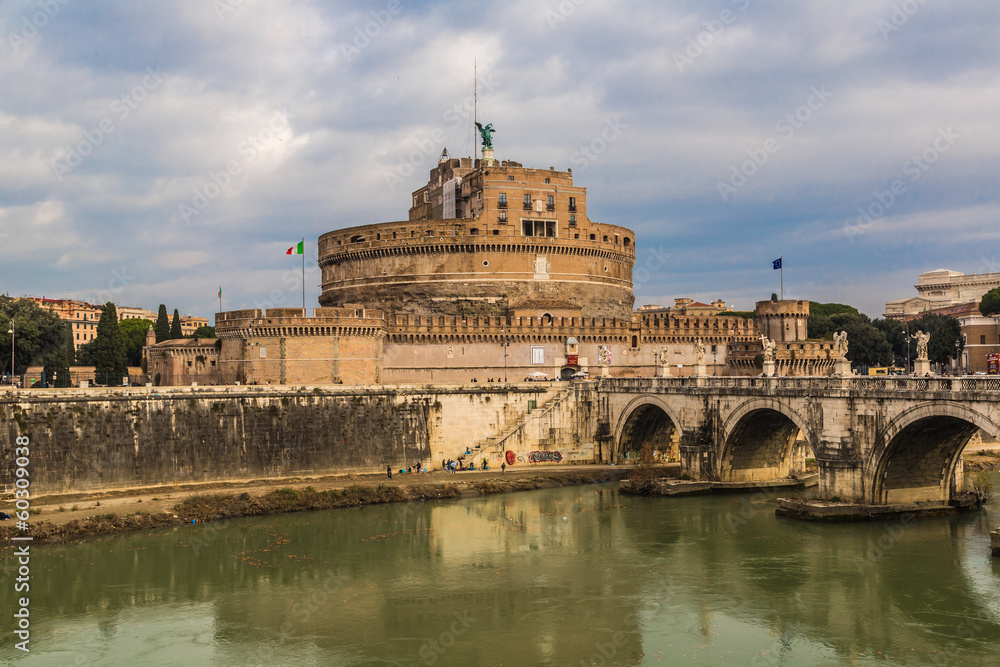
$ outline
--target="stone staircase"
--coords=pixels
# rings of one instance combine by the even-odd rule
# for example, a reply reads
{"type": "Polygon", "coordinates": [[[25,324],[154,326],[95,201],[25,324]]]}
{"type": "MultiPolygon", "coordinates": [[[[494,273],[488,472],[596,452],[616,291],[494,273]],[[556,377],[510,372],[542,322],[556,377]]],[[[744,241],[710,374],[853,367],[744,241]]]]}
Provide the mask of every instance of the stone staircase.
{"type": "MultiPolygon", "coordinates": [[[[576,388],[571,384],[559,389],[554,397],[547,401],[542,407],[521,413],[513,424],[502,426],[496,436],[479,441],[471,448],[473,460],[480,461],[484,457],[492,461],[504,454],[512,440],[516,440],[515,436],[524,432],[527,427],[536,423],[540,420],[547,418],[550,413],[562,405],[575,394],[576,388]]],[[[558,429],[550,427],[545,437],[535,444],[537,449],[546,449],[546,443],[556,442],[558,429]]]]}

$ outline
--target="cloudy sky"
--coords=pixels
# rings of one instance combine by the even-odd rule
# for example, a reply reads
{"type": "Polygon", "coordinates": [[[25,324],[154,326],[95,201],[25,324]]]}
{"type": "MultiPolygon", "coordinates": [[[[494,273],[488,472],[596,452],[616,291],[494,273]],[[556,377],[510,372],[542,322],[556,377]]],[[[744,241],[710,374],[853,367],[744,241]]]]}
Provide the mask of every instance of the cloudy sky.
{"type": "Polygon", "coordinates": [[[723,298],[743,309],[779,288],[771,260],[784,257],[785,298],[848,302],[877,317],[886,300],[911,296],[919,272],[944,267],[969,273],[1000,271],[1000,189],[996,185],[1000,154],[1000,4],[991,0],[843,0],[822,2],[742,0],[589,0],[324,2],[267,0],[132,1],[8,0],[0,3],[0,291],[173,309],[212,317],[221,287],[228,308],[301,304],[300,260],[284,250],[305,238],[307,307],[318,303],[317,237],[328,230],[406,217],[409,200],[444,147],[454,156],[472,154],[471,100],[474,60],[479,63],[480,117],[495,124],[497,157],[539,167],[573,168],[576,183],[588,187],[589,217],[637,231],[636,303],[671,303],[674,297],[723,298]]]}

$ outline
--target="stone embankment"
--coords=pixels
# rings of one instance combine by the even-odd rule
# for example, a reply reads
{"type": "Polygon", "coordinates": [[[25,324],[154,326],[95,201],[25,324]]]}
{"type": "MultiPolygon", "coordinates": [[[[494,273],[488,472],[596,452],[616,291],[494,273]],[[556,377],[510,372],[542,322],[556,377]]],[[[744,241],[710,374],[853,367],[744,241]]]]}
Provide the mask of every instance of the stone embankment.
{"type": "MultiPolygon", "coordinates": [[[[248,483],[242,492],[231,487],[195,490],[145,489],[143,498],[129,495],[99,494],[54,499],[39,498],[34,505],[52,518],[32,517],[30,533],[36,543],[47,543],[225,519],[376,504],[467,497],[616,481],[628,474],[631,469],[612,466],[582,466],[571,469],[550,466],[518,471],[479,473],[396,475],[393,480],[370,475],[279,482],[281,486],[260,486],[259,482],[248,483]],[[149,497],[154,493],[165,498],[149,497]],[[72,511],[65,510],[72,503],[72,511]]],[[[11,522],[0,525],[0,545],[11,545],[11,537],[20,534],[11,522]]]]}
{"type": "Polygon", "coordinates": [[[992,555],[995,557],[1000,557],[1000,528],[999,528],[991,532],[991,539],[992,555]]]}

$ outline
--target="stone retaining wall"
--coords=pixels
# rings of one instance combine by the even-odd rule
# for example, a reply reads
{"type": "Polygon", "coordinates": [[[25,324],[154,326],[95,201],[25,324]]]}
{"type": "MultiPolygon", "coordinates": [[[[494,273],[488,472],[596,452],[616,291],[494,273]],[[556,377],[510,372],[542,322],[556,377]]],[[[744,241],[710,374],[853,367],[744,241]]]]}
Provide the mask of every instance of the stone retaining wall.
{"type": "MultiPolygon", "coordinates": [[[[567,384],[550,387],[544,383],[490,386],[302,387],[133,388],[15,392],[0,395],[0,492],[9,493],[13,487],[13,445],[17,435],[29,436],[31,495],[101,489],[254,478],[281,477],[406,467],[419,461],[429,467],[440,465],[440,458],[456,458],[470,448],[478,456],[481,447],[518,425],[529,408],[540,409],[567,384]]],[[[561,448],[564,461],[577,459],[581,435],[570,429],[532,429],[517,441],[527,455],[541,443],[547,449],[561,448]]]]}

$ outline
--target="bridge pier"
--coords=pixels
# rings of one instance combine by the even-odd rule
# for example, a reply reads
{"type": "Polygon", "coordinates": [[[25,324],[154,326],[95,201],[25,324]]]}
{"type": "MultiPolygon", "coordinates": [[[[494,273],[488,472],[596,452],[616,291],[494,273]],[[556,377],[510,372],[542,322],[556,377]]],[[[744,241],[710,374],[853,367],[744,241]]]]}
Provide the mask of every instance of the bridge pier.
{"type": "Polygon", "coordinates": [[[865,495],[864,472],[857,462],[850,461],[817,459],[819,470],[819,486],[818,493],[820,498],[828,501],[839,500],[844,502],[865,503],[865,495]]]}

